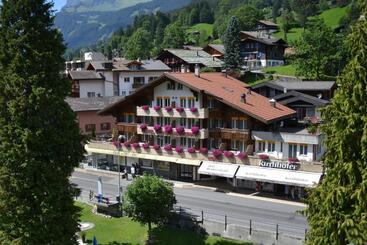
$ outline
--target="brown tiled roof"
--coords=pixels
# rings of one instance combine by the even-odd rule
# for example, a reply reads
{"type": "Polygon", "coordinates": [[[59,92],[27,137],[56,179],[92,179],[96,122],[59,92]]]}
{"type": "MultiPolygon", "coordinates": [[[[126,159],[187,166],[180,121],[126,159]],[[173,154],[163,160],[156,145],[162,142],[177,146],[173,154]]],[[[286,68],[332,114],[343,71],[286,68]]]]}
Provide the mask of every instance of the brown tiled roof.
{"type": "Polygon", "coordinates": [[[240,81],[229,76],[225,77],[222,73],[202,73],[199,78],[192,73],[167,73],[166,76],[178,82],[181,82],[195,90],[199,90],[216,97],[224,103],[237,109],[263,122],[267,123],[289,117],[296,112],[291,109],[278,103],[277,102],[275,108],[270,104],[269,99],[252,91],[250,95],[249,93],[248,85],[240,81]],[[246,103],[241,101],[241,96],[246,93],[246,103]]]}
{"type": "Polygon", "coordinates": [[[125,101],[129,100],[129,97],[138,96],[139,92],[146,89],[150,89],[164,82],[167,78],[183,84],[196,91],[202,91],[202,92],[215,97],[219,100],[228,105],[247,114],[252,117],[257,119],[265,123],[268,123],[290,117],[295,113],[295,111],[277,102],[275,108],[270,104],[269,99],[254,92],[249,93],[248,85],[232,77],[223,75],[222,73],[201,73],[200,77],[195,76],[193,73],[166,73],[158,79],[140,88],[134,93],[127,96],[114,104],[107,107],[100,112],[100,114],[108,114],[116,107],[121,105],[125,101]],[[246,93],[246,103],[241,101],[241,96],[246,93]]]}

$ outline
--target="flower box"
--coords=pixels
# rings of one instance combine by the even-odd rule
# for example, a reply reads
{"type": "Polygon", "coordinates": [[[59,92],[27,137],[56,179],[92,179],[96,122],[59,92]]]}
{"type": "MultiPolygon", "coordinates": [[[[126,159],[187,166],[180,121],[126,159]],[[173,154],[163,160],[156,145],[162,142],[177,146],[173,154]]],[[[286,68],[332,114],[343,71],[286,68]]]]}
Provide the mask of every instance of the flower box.
{"type": "Polygon", "coordinates": [[[247,155],[248,154],[244,152],[240,152],[237,156],[238,158],[242,160],[248,157],[247,155]]]}
{"type": "Polygon", "coordinates": [[[165,133],[171,134],[173,130],[171,125],[167,125],[163,127],[165,128],[164,129],[165,133]]]}
{"type": "Polygon", "coordinates": [[[124,146],[127,148],[129,148],[131,145],[131,143],[129,142],[124,142],[124,146]]]}
{"type": "Polygon", "coordinates": [[[149,144],[145,143],[142,145],[143,149],[149,149],[149,147],[150,149],[149,144]]]}
{"type": "Polygon", "coordinates": [[[222,156],[222,151],[221,150],[215,149],[212,153],[215,158],[218,158],[222,156]]]}
{"type": "Polygon", "coordinates": [[[149,110],[149,106],[148,105],[144,105],[140,107],[145,111],[149,110]]]}
{"type": "Polygon", "coordinates": [[[300,161],[299,160],[298,158],[288,158],[288,161],[292,163],[296,163],[300,161]]]}
{"type": "Polygon", "coordinates": [[[159,151],[161,149],[160,145],[156,144],[153,146],[153,148],[154,150],[159,151]]]}
{"type": "Polygon", "coordinates": [[[168,112],[172,112],[173,108],[171,106],[167,106],[166,108],[165,106],[165,110],[168,112]]]}
{"type": "Polygon", "coordinates": [[[177,112],[182,113],[184,110],[185,109],[181,107],[177,107],[176,110],[177,112]]]}
{"type": "Polygon", "coordinates": [[[202,149],[201,147],[200,151],[199,149],[200,153],[206,155],[204,154],[208,154],[208,149],[203,147],[202,149]]]}
{"type": "Polygon", "coordinates": [[[193,113],[195,113],[199,110],[197,108],[193,107],[191,109],[190,107],[190,111],[193,113]]]}
{"type": "Polygon", "coordinates": [[[161,107],[159,106],[154,106],[154,110],[156,111],[160,111],[161,109],[161,107]]]}
{"type": "Polygon", "coordinates": [[[183,152],[183,148],[179,146],[175,146],[177,147],[175,149],[177,153],[182,153],[183,152]]]}
{"type": "Polygon", "coordinates": [[[183,126],[179,126],[177,127],[176,128],[176,132],[181,135],[185,134],[185,128],[183,126]]]}
{"type": "Polygon", "coordinates": [[[113,143],[112,143],[115,147],[119,147],[120,145],[121,144],[117,141],[113,141],[113,143]]]}
{"type": "Polygon", "coordinates": [[[192,134],[195,135],[199,134],[200,129],[198,128],[200,127],[195,126],[194,125],[191,129],[192,134]]]}
{"type": "Polygon", "coordinates": [[[224,154],[225,157],[229,158],[233,158],[234,157],[234,153],[230,151],[225,151],[224,154]]]}
{"type": "Polygon", "coordinates": [[[258,157],[262,160],[268,160],[269,158],[269,156],[265,154],[259,154],[258,157]]]}
{"type": "Polygon", "coordinates": [[[154,127],[154,131],[157,132],[161,132],[162,128],[161,125],[155,125],[154,127]]]}
{"type": "Polygon", "coordinates": [[[140,129],[143,131],[145,131],[147,129],[147,125],[143,123],[143,124],[140,125],[140,129]]]}
{"type": "Polygon", "coordinates": [[[192,147],[190,147],[186,150],[191,154],[196,153],[196,149],[192,147]]]}
{"type": "Polygon", "coordinates": [[[132,147],[136,149],[139,148],[140,148],[140,144],[138,143],[134,143],[133,142],[132,147]]]}
{"type": "Polygon", "coordinates": [[[170,145],[165,145],[164,148],[164,150],[168,151],[172,151],[172,146],[170,145]]]}

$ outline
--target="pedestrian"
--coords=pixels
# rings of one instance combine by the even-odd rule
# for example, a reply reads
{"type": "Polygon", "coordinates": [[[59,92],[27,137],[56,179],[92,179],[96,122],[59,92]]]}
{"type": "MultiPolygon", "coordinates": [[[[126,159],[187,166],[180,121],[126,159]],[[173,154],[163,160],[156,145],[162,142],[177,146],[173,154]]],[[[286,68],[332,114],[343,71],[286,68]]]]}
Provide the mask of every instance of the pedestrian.
{"type": "Polygon", "coordinates": [[[135,178],[135,170],[134,163],[131,168],[131,172],[132,178],[135,178]]]}

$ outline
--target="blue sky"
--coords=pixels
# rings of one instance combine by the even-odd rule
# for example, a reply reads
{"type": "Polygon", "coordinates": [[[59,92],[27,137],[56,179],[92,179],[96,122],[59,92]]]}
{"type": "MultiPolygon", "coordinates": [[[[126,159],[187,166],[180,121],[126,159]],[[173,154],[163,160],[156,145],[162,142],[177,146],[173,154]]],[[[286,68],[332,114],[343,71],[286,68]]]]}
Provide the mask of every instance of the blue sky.
{"type": "Polygon", "coordinates": [[[55,9],[58,11],[64,6],[67,0],[54,0],[55,5],[55,9]]]}

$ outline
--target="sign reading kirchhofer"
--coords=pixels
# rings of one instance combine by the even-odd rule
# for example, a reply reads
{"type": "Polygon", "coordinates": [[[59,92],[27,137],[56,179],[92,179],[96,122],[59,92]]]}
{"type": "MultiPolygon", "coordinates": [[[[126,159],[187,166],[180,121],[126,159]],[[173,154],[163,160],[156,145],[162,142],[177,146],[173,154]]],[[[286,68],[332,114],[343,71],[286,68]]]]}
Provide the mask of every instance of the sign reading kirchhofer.
{"type": "Polygon", "coordinates": [[[296,170],[299,168],[299,165],[295,163],[285,162],[279,161],[261,160],[260,161],[259,166],[262,167],[275,168],[279,169],[296,170]]]}

